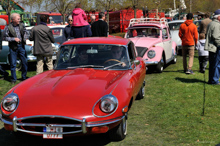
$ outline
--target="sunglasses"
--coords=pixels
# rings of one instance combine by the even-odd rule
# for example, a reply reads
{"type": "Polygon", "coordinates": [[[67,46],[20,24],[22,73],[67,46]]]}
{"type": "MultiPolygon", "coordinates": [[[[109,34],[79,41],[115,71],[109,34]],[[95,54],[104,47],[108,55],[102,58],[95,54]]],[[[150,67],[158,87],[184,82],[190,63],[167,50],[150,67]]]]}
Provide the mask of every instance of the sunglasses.
{"type": "Polygon", "coordinates": [[[67,20],[70,21],[74,21],[72,20],[67,20]]]}

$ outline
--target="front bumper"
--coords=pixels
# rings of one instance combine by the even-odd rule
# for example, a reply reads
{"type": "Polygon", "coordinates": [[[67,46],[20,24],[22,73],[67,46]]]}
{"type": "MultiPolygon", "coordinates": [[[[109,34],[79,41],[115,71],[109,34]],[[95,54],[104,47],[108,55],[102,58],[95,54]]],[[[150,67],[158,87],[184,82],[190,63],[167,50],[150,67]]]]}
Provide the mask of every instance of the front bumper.
{"type": "Polygon", "coordinates": [[[103,121],[89,122],[87,122],[86,118],[84,118],[81,120],[73,118],[62,116],[41,115],[37,116],[24,117],[20,118],[14,117],[12,121],[11,121],[4,119],[0,114],[0,120],[5,124],[13,126],[13,131],[16,132],[18,131],[27,133],[32,134],[64,134],[62,135],[69,134],[74,134],[79,133],[86,134],[87,132],[87,128],[98,127],[105,126],[116,123],[122,120],[127,117],[125,115],[120,117],[103,121]],[[23,121],[32,119],[36,119],[35,118],[39,119],[40,118],[63,119],[68,120],[74,122],[76,122],[76,124],[67,124],[61,123],[63,124],[43,123],[38,123],[32,122],[34,123],[30,123],[20,122],[23,121]],[[41,127],[42,129],[45,127],[57,127],[74,128],[78,128],[78,130],[65,132],[46,132],[27,130],[29,129],[25,127],[41,127]]]}
{"type": "Polygon", "coordinates": [[[145,65],[157,65],[158,63],[158,61],[145,61],[145,65]]]}

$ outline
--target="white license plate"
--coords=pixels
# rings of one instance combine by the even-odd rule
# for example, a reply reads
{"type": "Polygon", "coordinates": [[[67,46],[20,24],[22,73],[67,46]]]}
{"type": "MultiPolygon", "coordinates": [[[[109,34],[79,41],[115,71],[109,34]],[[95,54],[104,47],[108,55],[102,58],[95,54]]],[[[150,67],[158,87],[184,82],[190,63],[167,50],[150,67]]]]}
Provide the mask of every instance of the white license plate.
{"type": "Polygon", "coordinates": [[[52,59],[55,60],[56,60],[56,56],[52,56],[52,59]]]}
{"type": "MultiPolygon", "coordinates": [[[[61,127],[44,127],[43,130],[45,132],[49,132],[54,133],[63,132],[63,128],[61,127]]],[[[63,137],[63,135],[61,134],[43,134],[43,138],[46,139],[62,139],[63,137]]]]}

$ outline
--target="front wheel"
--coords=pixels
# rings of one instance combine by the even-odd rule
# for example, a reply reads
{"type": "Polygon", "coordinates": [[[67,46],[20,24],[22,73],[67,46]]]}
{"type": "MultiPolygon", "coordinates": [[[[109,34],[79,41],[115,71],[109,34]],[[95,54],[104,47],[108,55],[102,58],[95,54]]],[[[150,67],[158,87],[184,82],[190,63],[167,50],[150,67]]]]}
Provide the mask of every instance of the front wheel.
{"type": "Polygon", "coordinates": [[[138,100],[143,99],[145,95],[145,84],[144,82],[139,92],[138,93],[137,97],[135,98],[138,100]]]}
{"type": "Polygon", "coordinates": [[[110,140],[115,141],[120,141],[124,139],[126,137],[127,133],[127,117],[124,117],[120,124],[114,128],[109,131],[109,136],[110,140]]]}
{"type": "Polygon", "coordinates": [[[159,63],[158,63],[156,67],[156,71],[159,73],[162,73],[164,69],[164,60],[162,58],[159,63]]]}

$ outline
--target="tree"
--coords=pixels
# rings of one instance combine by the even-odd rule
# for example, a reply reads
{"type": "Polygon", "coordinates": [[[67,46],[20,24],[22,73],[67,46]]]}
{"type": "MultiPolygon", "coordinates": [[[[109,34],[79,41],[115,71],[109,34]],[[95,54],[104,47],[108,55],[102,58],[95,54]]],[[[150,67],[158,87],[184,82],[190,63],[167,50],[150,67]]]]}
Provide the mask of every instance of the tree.
{"type": "Polygon", "coordinates": [[[51,0],[52,3],[50,3],[54,6],[54,10],[55,9],[60,13],[62,14],[63,18],[63,22],[65,25],[65,20],[66,14],[71,3],[72,5],[73,3],[73,1],[65,0],[51,0]]]}

